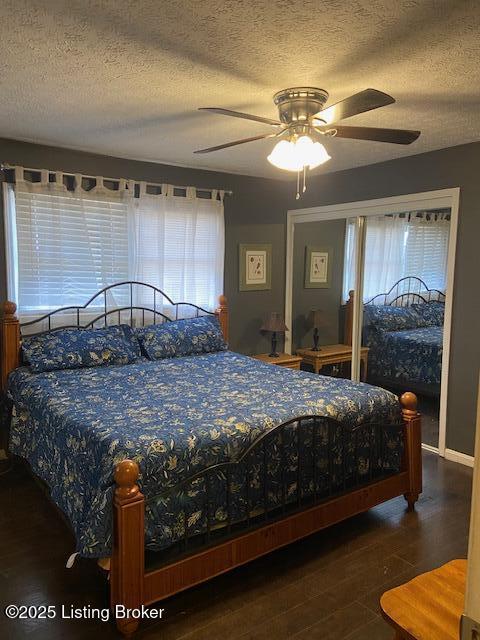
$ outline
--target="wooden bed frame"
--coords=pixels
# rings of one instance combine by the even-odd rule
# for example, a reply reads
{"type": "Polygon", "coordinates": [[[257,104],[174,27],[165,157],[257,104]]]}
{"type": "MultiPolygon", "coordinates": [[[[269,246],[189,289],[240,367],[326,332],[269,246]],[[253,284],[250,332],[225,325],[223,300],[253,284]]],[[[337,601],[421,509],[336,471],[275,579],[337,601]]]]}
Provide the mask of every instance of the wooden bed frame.
{"type": "MultiPolygon", "coordinates": [[[[370,305],[400,307],[408,307],[413,304],[436,302],[445,302],[446,297],[445,293],[437,289],[430,289],[423,279],[416,276],[406,276],[396,281],[387,292],[377,294],[367,301],[364,306],[370,305]]],[[[384,377],[380,378],[374,378],[370,377],[368,381],[374,385],[383,386],[399,392],[407,385],[409,389],[423,395],[438,398],[440,394],[440,387],[434,385],[410,382],[403,384],[394,379],[384,377]]],[[[349,293],[349,298],[345,305],[344,320],[344,334],[345,344],[352,345],[353,319],[353,309],[355,293],[352,289],[349,293]]]]}
{"type": "MultiPolygon", "coordinates": [[[[299,510],[259,524],[236,535],[231,535],[217,543],[193,552],[154,570],[146,570],[145,561],[144,522],[145,500],[138,485],[139,467],[133,460],[125,460],[116,466],[114,473],[116,486],[114,498],[114,546],[110,566],[110,604],[114,612],[116,605],[123,605],[129,609],[137,609],[144,605],[150,605],[273,551],[398,496],[404,496],[408,504],[408,509],[412,509],[422,490],[421,423],[415,394],[407,392],[401,397],[404,449],[401,471],[372,481],[318,502],[309,507],[301,508],[299,499],[299,510]]],[[[3,317],[0,321],[1,355],[1,387],[5,391],[8,374],[20,364],[21,331],[14,302],[6,302],[3,306],[3,317]]],[[[228,340],[228,311],[226,298],[222,295],[216,313],[224,335],[228,340]]],[[[117,629],[128,638],[137,630],[139,619],[132,617],[117,620],[117,629]]],[[[307,415],[309,420],[318,418],[307,415]]],[[[259,437],[251,446],[256,446],[259,437]]]]}

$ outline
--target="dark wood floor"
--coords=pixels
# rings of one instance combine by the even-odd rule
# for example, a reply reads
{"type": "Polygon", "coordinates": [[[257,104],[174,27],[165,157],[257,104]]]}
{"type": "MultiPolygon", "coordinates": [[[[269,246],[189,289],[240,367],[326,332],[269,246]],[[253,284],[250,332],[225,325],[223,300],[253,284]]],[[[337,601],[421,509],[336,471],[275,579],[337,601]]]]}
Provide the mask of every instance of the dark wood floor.
{"type": "Polygon", "coordinates": [[[440,398],[438,397],[425,396],[417,395],[418,399],[418,408],[422,416],[422,442],[434,447],[438,447],[439,443],[439,410],[440,398]]]}
{"type": "MultiPolygon", "coordinates": [[[[340,639],[371,640],[392,639],[391,631],[379,616],[378,601],[383,591],[456,557],[466,557],[468,528],[471,474],[468,468],[425,454],[424,459],[425,478],[423,494],[415,513],[406,513],[403,497],[396,499],[321,533],[169,600],[161,605],[166,611],[164,620],[142,625],[138,638],[166,640],[249,639],[340,639]]],[[[45,604],[107,607],[106,582],[93,562],[78,559],[73,569],[63,568],[73,543],[68,530],[37,486],[22,468],[0,477],[0,638],[44,640],[118,637],[112,622],[55,620],[8,621],[3,614],[4,607],[10,603],[36,605],[45,604]]]]}

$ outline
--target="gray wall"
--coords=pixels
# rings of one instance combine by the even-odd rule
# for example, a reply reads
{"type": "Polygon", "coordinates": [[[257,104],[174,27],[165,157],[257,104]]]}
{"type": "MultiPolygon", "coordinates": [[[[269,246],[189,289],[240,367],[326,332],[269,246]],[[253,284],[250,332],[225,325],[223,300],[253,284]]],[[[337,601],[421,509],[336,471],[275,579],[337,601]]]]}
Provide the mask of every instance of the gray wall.
{"type": "MultiPolygon", "coordinates": [[[[233,191],[233,195],[225,197],[226,252],[225,267],[225,293],[229,301],[231,316],[231,348],[251,353],[268,349],[268,340],[258,332],[262,318],[267,312],[276,309],[283,310],[284,287],[283,282],[284,256],[283,225],[275,227],[265,223],[274,220],[284,220],[286,208],[285,202],[291,186],[286,182],[252,177],[184,168],[98,155],[4,139],[0,139],[0,161],[32,168],[41,168],[117,178],[127,178],[179,185],[189,185],[208,188],[221,188],[233,191]],[[273,265],[276,275],[271,292],[251,292],[238,294],[238,242],[273,242],[273,265]],[[259,230],[254,225],[263,222],[259,230]]],[[[0,202],[0,301],[6,298],[3,226],[1,220],[3,213],[0,202]]]]}
{"type": "MultiPolygon", "coordinates": [[[[284,229],[282,224],[259,224],[251,220],[249,224],[238,224],[234,222],[226,227],[226,260],[229,264],[229,268],[225,275],[225,288],[232,302],[232,314],[230,318],[230,345],[234,350],[249,354],[270,352],[271,336],[260,333],[260,328],[264,319],[268,312],[273,311],[284,313],[284,276],[285,266],[284,229]],[[243,243],[272,244],[272,273],[271,290],[238,292],[239,276],[239,246],[243,243]]],[[[283,340],[279,337],[278,350],[283,349],[283,340]]],[[[285,212],[279,209],[278,215],[283,217],[285,212]]]]}
{"type": "Polygon", "coordinates": [[[289,327],[292,331],[292,345],[294,349],[301,347],[307,348],[313,345],[313,329],[309,315],[312,309],[322,309],[322,323],[319,329],[319,344],[334,344],[339,342],[339,321],[342,287],[345,231],[345,220],[333,220],[331,221],[304,223],[295,225],[293,260],[293,289],[292,310],[293,326],[289,327]],[[305,255],[307,246],[313,247],[328,248],[332,249],[331,273],[330,288],[305,288],[305,255]]]}
{"type": "MultiPolygon", "coordinates": [[[[245,352],[266,351],[269,342],[257,332],[263,317],[269,310],[283,310],[285,282],[285,214],[288,209],[384,197],[459,186],[461,190],[460,216],[457,249],[447,435],[447,447],[473,454],[477,388],[480,357],[480,341],[478,335],[478,325],[480,314],[480,297],[477,292],[479,273],[477,256],[480,234],[480,143],[473,143],[336,173],[310,177],[307,191],[299,203],[294,200],[294,184],[284,182],[137,162],[12,141],[0,140],[0,160],[30,166],[119,177],[232,189],[235,195],[227,199],[225,208],[226,238],[225,288],[231,310],[231,347],[245,352]],[[253,241],[273,243],[273,275],[271,292],[238,292],[238,243],[253,241]]],[[[5,296],[5,276],[3,263],[0,267],[0,298],[5,296]]]]}

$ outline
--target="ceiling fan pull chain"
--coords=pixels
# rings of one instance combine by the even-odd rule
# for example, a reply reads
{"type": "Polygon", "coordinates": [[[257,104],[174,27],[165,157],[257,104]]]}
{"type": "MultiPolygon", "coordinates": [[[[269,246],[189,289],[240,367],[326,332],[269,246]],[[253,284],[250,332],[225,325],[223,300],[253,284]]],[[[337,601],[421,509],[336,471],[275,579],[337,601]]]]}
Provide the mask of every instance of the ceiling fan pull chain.
{"type": "Polygon", "coordinates": [[[306,189],[306,179],[307,165],[304,165],[303,168],[303,188],[302,193],[305,193],[306,189]]]}
{"type": "Polygon", "coordinates": [[[297,172],[297,185],[296,196],[296,200],[299,200],[300,198],[299,188],[300,186],[300,168],[297,172]]]}

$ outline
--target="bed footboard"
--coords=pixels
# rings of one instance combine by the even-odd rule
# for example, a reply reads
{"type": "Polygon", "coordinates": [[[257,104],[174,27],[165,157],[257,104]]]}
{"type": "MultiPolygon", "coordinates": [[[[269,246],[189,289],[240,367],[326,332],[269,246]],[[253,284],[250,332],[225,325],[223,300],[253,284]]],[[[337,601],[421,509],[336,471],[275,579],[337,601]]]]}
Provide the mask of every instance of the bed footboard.
{"type": "MultiPolygon", "coordinates": [[[[421,437],[421,421],[417,409],[417,399],[413,393],[405,393],[401,399],[403,419],[403,431],[404,451],[401,471],[376,477],[362,484],[316,500],[312,495],[303,505],[301,488],[297,508],[271,518],[266,511],[254,525],[234,533],[228,524],[227,536],[213,544],[210,538],[210,529],[207,533],[207,545],[188,554],[183,553],[180,558],[152,571],[145,570],[144,531],[145,500],[137,484],[139,473],[138,465],[130,460],[123,460],[115,469],[116,488],[114,502],[114,549],[111,565],[111,606],[114,613],[117,605],[130,609],[138,609],[200,583],[352,516],[367,510],[389,499],[403,495],[407,501],[408,509],[412,509],[422,490],[421,437]]],[[[140,620],[134,615],[117,618],[118,629],[127,637],[134,633],[140,620]]],[[[260,456],[265,455],[265,436],[261,436],[251,445],[250,450],[257,448],[260,456]]],[[[200,477],[232,462],[204,470],[189,480],[200,477]]],[[[320,418],[310,415],[309,420],[320,418]]],[[[280,425],[279,430],[288,425],[280,425]]]]}

